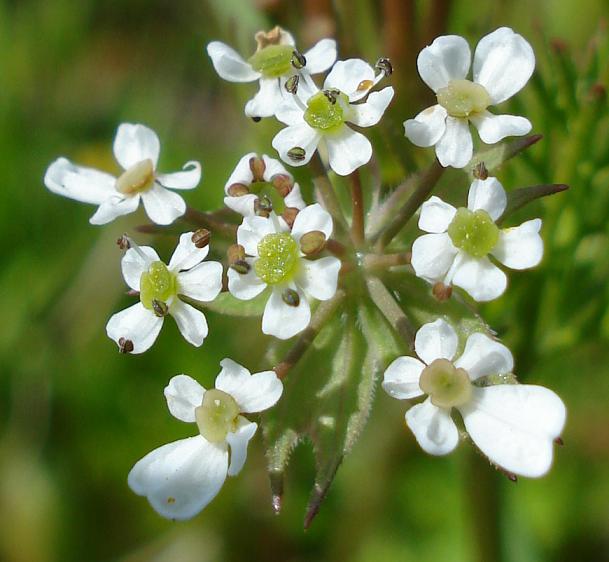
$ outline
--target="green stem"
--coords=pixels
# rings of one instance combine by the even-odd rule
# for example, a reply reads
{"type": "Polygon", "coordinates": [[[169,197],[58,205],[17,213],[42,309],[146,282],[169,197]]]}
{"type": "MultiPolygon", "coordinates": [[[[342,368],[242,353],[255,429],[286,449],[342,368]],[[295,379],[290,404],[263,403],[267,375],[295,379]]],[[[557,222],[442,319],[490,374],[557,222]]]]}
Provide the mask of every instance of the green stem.
{"type": "Polygon", "coordinates": [[[329,179],[324,165],[317,151],[312,158],[309,164],[313,173],[313,183],[325,208],[333,217],[335,229],[343,232],[347,231],[347,223],[333,186],[329,179]]]}
{"type": "Polygon", "coordinates": [[[363,257],[363,267],[368,271],[383,271],[395,266],[406,265],[410,264],[412,253],[409,251],[390,254],[368,254],[363,257]]]}
{"type": "Polygon", "coordinates": [[[196,210],[188,206],[185,213],[181,218],[184,221],[196,226],[207,228],[214,233],[219,233],[231,238],[235,237],[237,230],[237,225],[224,222],[215,217],[213,213],[208,213],[196,210]]]}
{"type": "Polygon", "coordinates": [[[365,242],[364,217],[364,203],[360,176],[358,170],[356,170],[350,175],[351,185],[352,215],[351,232],[351,239],[356,249],[361,248],[365,242]]]}

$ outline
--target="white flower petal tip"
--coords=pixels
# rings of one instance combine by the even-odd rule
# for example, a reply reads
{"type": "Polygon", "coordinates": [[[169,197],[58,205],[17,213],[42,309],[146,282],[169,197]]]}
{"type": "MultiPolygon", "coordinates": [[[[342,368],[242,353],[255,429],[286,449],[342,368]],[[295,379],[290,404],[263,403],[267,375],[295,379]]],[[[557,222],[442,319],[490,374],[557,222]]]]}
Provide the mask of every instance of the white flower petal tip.
{"type": "Polygon", "coordinates": [[[256,72],[236,51],[224,43],[217,41],[213,41],[207,45],[207,52],[218,75],[225,80],[233,82],[250,82],[260,78],[260,73],[256,72]]]}
{"type": "Polygon", "coordinates": [[[438,359],[443,359],[452,360],[456,352],[458,344],[458,338],[454,328],[443,319],[438,319],[433,322],[425,324],[417,331],[415,338],[415,350],[417,354],[427,365],[438,359]]]}
{"type": "Polygon", "coordinates": [[[459,440],[459,435],[458,430],[450,415],[450,411],[434,406],[429,399],[412,407],[406,413],[406,422],[408,426],[412,431],[417,441],[423,450],[432,455],[441,456],[448,454],[454,450],[458,444],[459,440]]]}
{"type": "Polygon", "coordinates": [[[402,356],[393,361],[387,368],[385,372],[382,384],[382,388],[392,397],[398,399],[408,399],[423,395],[423,393],[419,385],[419,378],[425,366],[422,362],[415,358],[406,356],[402,356]]]}
{"type": "Polygon", "coordinates": [[[188,375],[181,374],[173,377],[165,388],[164,393],[170,413],[179,420],[191,423],[195,422],[195,409],[201,405],[205,389],[196,381],[188,375]]]}

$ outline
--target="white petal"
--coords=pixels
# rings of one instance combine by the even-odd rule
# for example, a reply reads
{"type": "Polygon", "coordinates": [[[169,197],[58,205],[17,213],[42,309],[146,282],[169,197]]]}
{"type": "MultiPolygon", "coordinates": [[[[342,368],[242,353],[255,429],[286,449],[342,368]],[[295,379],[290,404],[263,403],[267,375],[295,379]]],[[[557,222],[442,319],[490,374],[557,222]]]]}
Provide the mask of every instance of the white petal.
{"type": "Polygon", "coordinates": [[[424,451],[432,455],[445,455],[453,451],[458,443],[459,437],[457,428],[450,415],[450,411],[436,407],[432,404],[430,399],[427,400],[410,408],[406,413],[406,422],[414,434],[417,441],[424,451]]]}
{"type": "Polygon", "coordinates": [[[224,43],[217,41],[213,41],[207,45],[207,52],[211,59],[214,67],[219,76],[224,79],[233,82],[249,82],[260,78],[260,73],[256,72],[236,51],[224,43]]]}
{"type": "Polygon", "coordinates": [[[478,44],[474,56],[473,76],[475,81],[485,87],[491,98],[493,104],[497,104],[508,99],[524,87],[533,73],[535,66],[535,57],[532,47],[522,36],[515,33],[510,28],[502,27],[482,38],[478,44]]]}
{"type": "Polygon", "coordinates": [[[454,217],[456,210],[453,206],[443,201],[438,197],[434,196],[422,204],[418,225],[420,229],[430,233],[442,233],[447,231],[449,225],[454,217]]]}
{"type": "Polygon", "coordinates": [[[539,233],[542,223],[540,219],[534,219],[524,223],[520,226],[505,229],[500,232],[499,240],[492,253],[501,263],[513,269],[524,269],[533,267],[539,264],[543,256],[543,241],[539,233]]]}
{"type": "Polygon", "coordinates": [[[319,143],[321,136],[317,130],[311,127],[305,122],[288,126],[277,133],[272,141],[272,145],[279,154],[282,160],[292,166],[298,167],[307,164],[313,155],[319,143]],[[304,160],[296,161],[288,157],[288,152],[295,147],[299,147],[305,150],[304,160]]]}
{"type": "Polygon", "coordinates": [[[241,300],[250,300],[262,293],[267,285],[257,275],[253,265],[255,261],[250,258],[246,258],[246,262],[250,264],[250,270],[245,274],[239,273],[231,268],[227,270],[228,282],[228,287],[231,294],[235,297],[241,300]]]}
{"type": "Polygon", "coordinates": [[[50,165],[45,174],[44,183],[50,191],[77,201],[99,205],[105,201],[111,194],[115,193],[116,178],[106,173],[90,168],[75,165],[65,158],[59,158],[50,165]]]}
{"type": "Polygon", "coordinates": [[[184,214],[186,210],[186,204],[181,196],[163,187],[155,182],[149,190],[141,194],[142,200],[147,214],[154,223],[161,225],[166,225],[170,224],[176,219],[184,214]]]}
{"type": "Polygon", "coordinates": [[[453,284],[462,288],[472,296],[477,302],[486,302],[497,298],[505,291],[507,284],[507,278],[504,272],[492,263],[486,258],[473,258],[462,254],[462,259],[455,271],[452,280],[453,284]]]}
{"type": "Polygon", "coordinates": [[[199,249],[192,241],[193,232],[186,232],[181,235],[177,246],[170,260],[168,267],[171,271],[176,272],[183,270],[189,269],[202,261],[208,255],[209,249],[209,245],[199,249]]]}
{"type": "Polygon", "coordinates": [[[283,385],[274,371],[268,371],[252,374],[247,369],[230,359],[226,358],[221,361],[222,369],[215,381],[215,387],[231,395],[239,406],[241,412],[246,413],[261,412],[273,406],[280,399],[283,389],[283,385]]]}
{"type": "MultiPolygon", "coordinates": [[[[290,94],[289,97],[284,97],[282,103],[278,105],[275,111],[275,117],[280,121],[288,126],[295,125],[305,124],[304,119],[304,111],[302,107],[302,103],[297,103],[297,97],[290,94]]],[[[298,98],[301,100],[305,100],[317,92],[303,92],[302,86],[299,86],[298,98]]]]}
{"type": "Polygon", "coordinates": [[[454,261],[457,254],[457,250],[453,245],[449,236],[445,233],[429,234],[421,236],[414,241],[412,248],[412,253],[411,264],[417,276],[430,282],[434,282],[442,280],[450,268],[454,261]]]}
{"type": "Polygon", "coordinates": [[[417,332],[415,338],[415,350],[418,356],[428,365],[437,359],[444,359],[451,360],[454,358],[458,344],[458,337],[453,327],[442,319],[438,319],[433,322],[424,324],[417,332]]]}
{"type": "Polygon", "coordinates": [[[418,114],[414,119],[410,119],[404,122],[405,136],[415,145],[421,147],[429,147],[434,145],[441,139],[445,132],[446,128],[447,111],[441,106],[437,104],[427,108],[418,114]]]}
{"type": "Polygon", "coordinates": [[[375,125],[379,122],[392,99],[394,95],[394,89],[391,87],[387,87],[379,91],[372,92],[364,103],[356,104],[351,106],[351,111],[348,120],[349,121],[361,127],[369,127],[375,125]]]}
{"type": "Polygon", "coordinates": [[[528,134],[531,130],[532,126],[529,120],[523,117],[511,115],[495,115],[487,111],[477,115],[471,116],[470,119],[477,129],[480,137],[482,141],[488,144],[493,144],[498,142],[504,138],[510,136],[520,136],[528,134]]]}
{"type": "Polygon", "coordinates": [[[320,204],[316,203],[308,206],[298,213],[294,222],[291,233],[293,238],[298,242],[303,235],[309,232],[316,231],[322,231],[328,240],[332,236],[333,224],[331,216],[326,210],[322,208],[320,204]]]}
{"type": "Polygon", "coordinates": [[[237,234],[237,243],[244,247],[246,254],[253,256],[258,256],[258,244],[265,236],[277,232],[276,228],[272,220],[268,218],[259,216],[244,217],[242,224],[238,227],[237,234]]]}
{"type": "Polygon", "coordinates": [[[133,344],[133,351],[130,353],[137,354],[142,353],[151,347],[157,338],[163,324],[163,319],[156,316],[153,311],[146,309],[140,302],[120,312],[113,315],[109,320],[106,326],[107,335],[118,344],[120,339],[130,340],[133,344]]]}
{"type": "Polygon", "coordinates": [[[246,418],[239,416],[237,428],[235,432],[228,433],[226,439],[230,447],[230,465],[228,471],[228,476],[234,476],[238,474],[244,466],[247,456],[247,450],[248,444],[254,435],[257,429],[257,424],[253,422],[249,422],[246,418]]]}
{"type": "Polygon", "coordinates": [[[139,252],[132,248],[128,249],[121,261],[121,267],[123,276],[128,286],[135,291],[140,291],[140,281],[142,273],[148,270],[151,263],[160,260],[159,256],[153,248],[145,246],[140,246],[139,250],[146,255],[148,259],[144,259],[139,252]]]}
{"type": "Polygon", "coordinates": [[[465,369],[468,373],[471,380],[475,380],[484,376],[496,374],[506,374],[512,372],[514,364],[512,355],[507,347],[482,333],[474,333],[468,337],[463,354],[455,362],[456,367],[465,369]]]}
{"type": "Polygon", "coordinates": [[[307,206],[301,194],[301,191],[298,183],[295,183],[292,189],[288,195],[284,199],[285,206],[290,207],[296,208],[300,210],[304,209],[307,206]]]}
{"type": "Polygon", "coordinates": [[[230,209],[244,216],[255,216],[255,203],[258,199],[257,195],[251,193],[240,196],[228,196],[224,198],[224,204],[230,209]]]}
{"type": "Polygon", "coordinates": [[[136,494],[147,497],[153,508],[165,518],[176,520],[184,520],[192,518],[198,513],[217,495],[225,480],[228,468],[228,453],[226,444],[212,444],[199,435],[167,444],[152,451],[134,465],[128,476],[128,484],[136,494]]]}
{"type": "Polygon", "coordinates": [[[263,176],[264,181],[271,182],[274,176],[279,174],[288,176],[293,181],[293,176],[287,171],[280,160],[270,157],[263,153],[262,158],[265,164],[265,170],[263,176]]]}
{"type": "Polygon", "coordinates": [[[406,356],[396,358],[385,370],[382,386],[385,391],[391,396],[397,399],[408,399],[423,395],[419,385],[419,381],[421,373],[425,366],[422,362],[415,358],[406,356]]]}
{"type": "Polygon", "coordinates": [[[117,131],[113,147],[114,155],[118,163],[125,169],[127,169],[140,162],[147,159],[151,160],[155,169],[157,165],[160,149],[160,143],[157,135],[152,129],[140,124],[129,124],[125,123],[120,125],[117,131]]]}
{"type": "Polygon", "coordinates": [[[176,298],[173,302],[169,311],[175,320],[179,330],[186,341],[197,347],[201,346],[208,333],[208,325],[204,314],[200,311],[176,298]]]}
{"type": "Polygon", "coordinates": [[[199,383],[188,375],[180,374],[172,378],[164,389],[164,393],[170,413],[179,420],[190,423],[196,422],[195,413],[195,408],[201,406],[205,390],[199,383]]]}
{"type": "Polygon", "coordinates": [[[336,60],[337,57],[336,40],[326,38],[321,40],[309,50],[304,53],[306,60],[305,70],[311,74],[317,74],[325,71],[331,67],[336,60]]]}
{"type": "Polygon", "coordinates": [[[476,179],[472,182],[468,195],[468,209],[474,211],[480,209],[485,210],[495,222],[503,213],[507,204],[507,197],[502,185],[495,177],[488,177],[486,180],[476,179]]]}
{"type": "Polygon", "coordinates": [[[213,301],[218,295],[222,288],[222,278],[223,268],[221,262],[202,262],[189,270],[178,273],[177,278],[178,293],[199,301],[206,302],[213,301]]]}
{"type": "Polygon", "coordinates": [[[139,205],[140,196],[138,195],[127,197],[117,194],[116,195],[112,195],[100,205],[94,214],[89,220],[90,223],[96,225],[101,225],[109,223],[116,218],[136,211],[139,205]]]}
{"type": "Polygon", "coordinates": [[[462,414],[467,431],[480,450],[494,463],[513,473],[529,477],[538,477],[544,475],[551,466],[553,454],[553,442],[560,434],[565,424],[566,412],[564,404],[556,394],[544,387],[531,385],[499,385],[481,388],[473,388],[474,393],[473,398],[467,406],[459,408],[462,414]]]}
{"type": "Polygon", "coordinates": [[[157,182],[166,188],[177,189],[193,189],[198,185],[201,179],[201,164],[196,161],[188,161],[183,167],[182,171],[157,175],[157,182]]]}
{"type": "Polygon", "coordinates": [[[304,294],[301,290],[297,290],[300,298],[299,304],[297,307],[286,304],[282,298],[282,289],[276,287],[272,292],[265,307],[262,320],[262,332],[266,334],[274,336],[280,339],[288,339],[301,332],[308,326],[311,314],[308,302],[304,294]]]}
{"type": "Polygon", "coordinates": [[[319,300],[327,300],[333,297],[337,289],[338,276],[341,266],[341,262],[338,258],[331,256],[326,256],[313,261],[304,259],[301,262],[302,273],[299,279],[299,283],[307,295],[319,300]]]}
{"type": "Polygon", "coordinates": [[[375,78],[375,73],[373,68],[366,62],[360,59],[350,59],[336,62],[324,82],[324,89],[337,89],[349,96],[350,100],[354,101],[366,95],[368,89],[362,90],[358,90],[358,86],[364,81],[374,82],[375,78]]]}
{"type": "Polygon", "coordinates": [[[338,174],[344,176],[348,175],[361,166],[369,162],[372,155],[372,147],[370,141],[362,134],[351,129],[347,126],[343,125],[339,132],[329,135],[324,136],[328,150],[330,167],[338,174]]]}
{"type": "Polygon", "coordinates": [[[437,37],[430,46],[424,48],[420,53],[417,59],[417,67],[420,75],[424,82],[435,92],[446,86],[450,80],[465,78],[469,70],[471,59],[471,53],[467,41],[462,37],[454,35],[437,37]]]}
{"type": "Polygon", "coordinates": [[[240,183],[248,186],[253,180],[253,175],[249,163],[251,159],[258,155],[254,152],[250,152],[242,157],[231,174],[225,185],[225,193],[228,194],[228,188],[235,183],[240,183]]]}
{"type": "Polygon", "coordinates": [[[259,90],[254,97],[247,102],[245,108],[245,115],[249,117],[269,117],[274,115],[276,111],[283,101],[280,82],[278,78],[260,78],[259,83],[259,90]]]}
{"type": "Polygon", "coordinates": [[[472,158],[473,152],[473,142],[467,119],[463,119],[449,116],[446,119],[446,129],[443,135],[436,145],[436,154],[442,166],[447,167],[462,168],[466,166],[472,158]]]}

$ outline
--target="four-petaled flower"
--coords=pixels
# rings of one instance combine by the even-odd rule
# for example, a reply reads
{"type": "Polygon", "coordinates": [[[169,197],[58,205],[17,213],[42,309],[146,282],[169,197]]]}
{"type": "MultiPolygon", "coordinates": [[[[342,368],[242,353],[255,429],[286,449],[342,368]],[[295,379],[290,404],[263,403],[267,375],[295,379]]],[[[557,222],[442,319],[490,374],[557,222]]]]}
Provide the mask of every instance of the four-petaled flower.
{"type": "Polygon", "coordinates": [[[90,219],[91,224],[101,225],[110,222],[119,216],[128,214],[136,211],[141,200],[150,219],[157,224],[167,225],[185,213],[186,205],[182,197],[168,189],[193,189],[199,184],[201,177],[201,165],[195,161],[186,162],[182,171],[164,174],[157,172],[157,165],[160,149],[160,144],[156,133],[144,125],[136,124],[121,124],[117,131],[113,146],[114,156],[124,171],[118,178],[104,172],[76,165],[65,158],[59,158],[50,165],[45,175],[44,182],[50,191],[78,201],[98,205],[98,209],[90,219]]]}
{"type": "Polygon", "coordinates": [[[272,143],[283,161],[294,166],[302,166],[309,162],[321,142],[327,147],[330,167],[339,175],[347,175],[370,160],[372,153],[371,143],[365,136],[349,127],[347,123],[362,127],[370,127],[378,123],[393,97],[394,91],[392,87],[386,87],[380,91],[370,92],[371,88],[386,74],[381,70],[377,75],[370,65],[358,58],[337,62],[325,80],[322,90],[314,93],[298,91],[295,95],[286,98],[276,111],[277,119],[288,125],[275,136],[272,143]]]}
{"type": "Polygon", "coordinates": [[[418,276],[430,282],[442,282],[446,285],[455,285],[465,289],[476,301],[490,301],[500,296],[506,290],[507,280],[506,274],[488,259],[490,254],[504,265],[513,269],[524,269],[536,266],[543,256],[543,242],[539,234],[542,222],[539,218],[528,221],[517,227],[501,229],[495,224],[505,210],[507,201],[504,189],[496,178],[490,177],[485,180],[474,179],[469,191],[467,208],[462,207],[457,209],[434,195],[422,205],[418,224],[421,229],[429,233],[416,239],[412,248],[412,266],[418,276]]]}
{"type": "Polygon", "coordinates": [[[291,232],[278,219],[274,213],[269,217],[245,217],[237,232],[238,244],[242,246],[247,256],[244,261],[245,271],[238,272],[233,267],[228,270],[228,289],[237,299],[248,300],[254,298],[269,286],[272,290],[263,313],[262,332],[283,339],[288,339],[305,329],[309,323],[311,314],[307,296],[319,300],[327,300],[333,297],[337,289],[338,274],[341,266],[340,260],[332,256],[315,259],[304,259],[309,255],[315,255],[322,249],[332,233],[332,218],[319,204],[313,204],[299,212],[294,222],[291,232]]]}
{"type": "Polygon", "coordinates": [[[147,497],[153,508],[164,517],[176,520],[183,520],[191,518],[201,511],[219,492],[227,476],[235,476],[240,472],[246,460],[248,443],[257,430],[257,425],[240,414],[260,412],[273,406],[279,399],[283,390],[283,385],[273,370],[252,374],[245,368],[229,359],[223,359],[221,363],[222,369],[216,379],[215,388],[207,390],[192,378],[184,374],[173,377],[164,391],[169,410],[173,416],[182,421],[198,424],[199,435],[176,441],[155,449],[135,464],[128,476],[128,484],[136,494],[147,497]]]}
{"type": "Polygon", "coordinates": [[[420,359],[404,356],[397,359],[386,369],[382,386],[387,393],[396,399],[409,399],[427,395],[425,401],[410,408],[406,413],[406,422],[422,448],[433,456],[449,454],[458,444],[459,432],[451,416],[452,407],[459,410],[468,434],[480,450],[496,465],[510,472],[529,477],[540,477],[548,471],[552,462],[554,440],[559,437],[565,423],[566,413],[564,404],[556,394],[543,387],[534,385],[502,384],[481,387],[478,381],[489,375],[501,375],[511,373],[513,366],[513,357],[506,347],[481,333],[474,333],[468,337],[463,354],[457,358],[458,338],[454,328],[441,319],[421,326],[415,337],[415,351],[420,359]]]}
{"type": "Polygon", "coordinates": [[[168,265],[162,262],[154,249],[146,246],[139,247],[132,244],[123,257],[121,264],[123,276],[128,286],[139,293],[140,302],[112,316],[106,325],[107,335],[117,343],[122,352],[142,353],[153,345],[161,329],[166,315],[172,315],[182,335],[189,343],[200,347],[208,333],[208,325],[203,313],[180,299],[178,294],[198,301],[207,302],[214,300],[222,289],[222,265],[217,262],[202,262],[210,251],[208,246],[198,248],[193,241],[193,231],[182,234],[168,265]]]}
{"type": "Polygon", "coordinates": [[[486,110],[489,106],[503,103],[524,87],[534,71],[535,57],[531,46],[523,37],[507,27],[501,27],[480,40],[475,51],[473,65],[473,82],[465,78],[470,70],[471,56],[469,45],[463,37],[452,35],[439,37],[421,51],[417,60],[418,71],[422,79],[436,94],[438,103],[428,108],[404,123],[406,136],[417,146],[428,147],[435,145],[436,155],[442,165],[462,168],[471,160],[473,147],[469,121],[476,127],[483,142],[493,144],[508,136],[526,135],[531,129],[531,123],[524,117],[509,115],[496,115],[486,110]]]}
{"type": "Polygon", "coordinates": [[[246,61],[234,50],[222,42],[214,41],[208,44],[207,51],[217,72],[223,79],[233,82],[248,82],[259,80],[260,91],[245,105],[245,114],[253,118],[272,117],[285,94],[285,84],[292,76],[298,76],[300,88],[314,90],[315,86],[310,76],[325,71],[333,65],[336,59],[336,42],[332,39],[323,39],[303,55],[295,50],[295,43],[292,35],[279,27],[266,33],[262,32],[256,33],[257,51],[246,61]]]}

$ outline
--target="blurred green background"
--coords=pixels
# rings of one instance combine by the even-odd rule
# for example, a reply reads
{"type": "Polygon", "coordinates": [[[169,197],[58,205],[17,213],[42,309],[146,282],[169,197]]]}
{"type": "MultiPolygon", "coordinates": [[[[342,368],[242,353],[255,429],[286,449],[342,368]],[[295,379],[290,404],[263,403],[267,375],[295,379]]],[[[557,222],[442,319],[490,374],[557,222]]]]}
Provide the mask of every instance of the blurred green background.
{"type": "MultiPolygon", "coordinates": [[[[0,560],[8,562],[153,561],[157,562],[256,561],[460,561],[502,559],[510,562],[609,561],[609,130],[605,90],[609,85],[609,45],[605,23],[609,8],[604,0],[477,1],[339,0],[284,1],[262,0],[123,0],[118,3],[90,0],[0,1],[0,243],[2,250],[0,284],[0,560]],[[242,321],[236,334],[234,321],[209,313],[210,337],[200,350],[187,345],[169,321],[154,347],[142,356],[120,356],[104,330],[109,315],[127,306],[115,238],[145,221],[143,211],[100,229],[87,224],[94,208],[51,195],[41,183],[45,168],[58,155],[114,172],[111,144],[116,127],[123,121],[146,123],[162,138],[161,168],[171,172],[191,158],[204,162],[202,186],[185,197],[192,206],[211,210],[221,205],[223,184],[241,155],[253,149],[274,155],[269,141],[279,126],[271,120],[254,125],[241,111],[256,87],[225,83],[215,74],[203,47],[212,39],[224,40],[246,55],[253,51],[253,32],[280,24],[294,32],[303,51],[325,35],[339,38],[339,56],[391,57],[397,70],[391,79],[398,92],[383,128],[399,157],[395,159],[377,137],[372,137],[386,167],[383,177],[389,186],[430,159],[430,151],[415,149],[401,135],[401,123],[428,105],[432,97],[415,73],[418,50],[440,33],[460,33],[474,42],[500,25],[509,25],[532,41],[539,61],[535,77],[508,109],[528,116],[544,139],[498,173],[507,188],[538,183],[570,183],[571,191],[521,210],[522,219],[542,215],[547,249],[543,265],[534,271],[512,274],[510,291],[482,312],[514,352],[520,380],[550,386],[568,403],[569,420],[553,471],[542,480],[512,482],[474,459],[466,445],[448,458],[434,459],[422,453],[403,424],[403,405],[380,393],[365,434],[340,471],[314,525],[304,534],[301,523],[313,475],[313,456],[306,446],[296,449],[287,482],[283,514],[272,515],[261,437],[254,441],[244,473],[228,482],[216,500],[191,523],[166,522],[127,488],[126,475],[134,462],[154,447],[191,434],[192,429],[169,416],[161,390],[173,374],[186,371],[207,386],[213,382],[220,359],[227,354],[256,371],[268,340],[257,339],[258,321],[242,321]]],[[[174,241],[165,236],[153,242],[167,257],[174,241]]],[[[464,197],[467,184],[454,187],[464,197]]]]}

